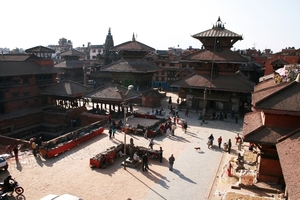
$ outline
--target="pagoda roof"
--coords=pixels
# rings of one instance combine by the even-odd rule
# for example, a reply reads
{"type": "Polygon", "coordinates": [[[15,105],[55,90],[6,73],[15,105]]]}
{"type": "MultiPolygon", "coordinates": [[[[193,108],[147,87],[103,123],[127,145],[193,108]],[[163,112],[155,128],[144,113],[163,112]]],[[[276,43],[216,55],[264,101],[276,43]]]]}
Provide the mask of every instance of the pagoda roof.
{"type": "Polygon", "coordinates": [[[136,59],[131,60],[127,59],[123,59],[116,62],[114,62],[105,66],[100,69],[100,71],[111,72],[123,72],[138,73],[142,73],[155,72],[161,69],[161,68],[145,60],[141,59],[136,60],[136,59]]]}
{"type": "Polygon", "coordinates": [[[91,90],[91,89],[79,83],[69,80],[67,81],[63,81],[59,83],[57,83],[42,90],[41,93],[43,95],[55,96],[64,97],[79,97],[81,98],[83,94],[84,94],[91,90]]]}
{"type": "Polygon", "coordinates": [[[182,58],[182,61],[188,60],[191,61],[197,61],[210,62],[214,61],[216,63],[226,63],[230,62],[235,63],[233,62],[242,63],[247,63],[248,61],[248,59],[247,59],[237,52],[234,52],[230,50],[226,50],[218,51],[215,52],[210,50],[203,49],[193,53],[182,58]]]}
{"type": "Polygon", "coordinates": [[[10,76],[30,75],[41,74],[54,74],[61,73],[63,72],[59,69],[52,67],[46,67],[38,65],[36,62],[30,61],[0,61],[0,71],[1,71],[0,75],[1,77],[10,76]]]}
{"type": "Polygon", "coordinates": [[[236,74],[232,75],[219,75],[215,78],[211,79],[210,75],[205,74],[199,75],[201,74],[196,74],[194,73],[174,82],[169,86],[173,87],[179,87],[190,88],[201,89],[210,88],[211,90],[220,91],[242,92],[252,92],[255,84],[254,82],[248,80],[242,73],[243,72],[238,71],[236,74]]]}
{"type": "Polygon", "coordinates": [[[242,39],[242,35],[240,35],[226,29],[224,25],[220,19],[220,17],[219,17],[215,25],[213,25],[212,29],[209,29],[205,31],[192,35],[193,38],[200,39],[198,38],[212,37],[223,38],[227,37],[232,38],[237,38],[242,39]]]}
{"type": "Polygon", "coordinates": [[[115,47],[110,48],[110,51],[139,51],[146,52],[155,51],[155,49],[140,42],[136,41],[134,35],[133,36],[132,41],[130,41],[123,43],[119,45],[113,46],[115,47]]]}
{"type": "Polygon", "coordinates": [[[25,50],[26,53],[54,53],[56,52],[52,49],[47,47],[41,46],[35,46],[37,47],[30,48],[25,50]]]}
{"type": "Polygon", "coordinates": [[[134,90],[128,90],[128,88],[122,86],[117,84],[107,84],[103,86],[95,89],[83,95],[84,98],[88,98],[92,99],[93,102],[97,102],[120,103],[124,102],[124,100],[128,101],[129,100],[137,98],[141,96],[141,93],[138,92],[134,90]],[[127,94],[126,96],[124,95],[127,94]]]}

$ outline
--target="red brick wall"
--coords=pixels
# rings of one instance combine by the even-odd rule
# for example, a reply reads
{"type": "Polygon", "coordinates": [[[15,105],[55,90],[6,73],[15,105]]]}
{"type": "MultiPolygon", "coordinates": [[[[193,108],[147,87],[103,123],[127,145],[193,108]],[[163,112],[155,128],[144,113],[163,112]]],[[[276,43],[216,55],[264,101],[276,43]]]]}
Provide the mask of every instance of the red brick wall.
{"type": "Polygon", "coordinates": [[[268,126],[282,128],[298,128],[300,127],[299,120],[300,122],[300,117],[298,116],[281,115],[275,114],[265,114],[265,125],[268,126]]]}

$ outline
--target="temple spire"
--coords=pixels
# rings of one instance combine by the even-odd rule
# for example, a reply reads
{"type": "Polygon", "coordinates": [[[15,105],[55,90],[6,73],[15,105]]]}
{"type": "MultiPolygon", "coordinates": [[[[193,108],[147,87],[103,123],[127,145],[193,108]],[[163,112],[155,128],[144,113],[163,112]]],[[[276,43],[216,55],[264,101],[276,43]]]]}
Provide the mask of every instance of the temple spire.
{"type": "Polygon", "coordinates": [[[224,22],[223,24],[220,18],[220,17],[219,15],[217,22],[216,22],[214,26],[213,24],[213,28],[219,28],[224,29],[225,27],[224,26],[224,22]]]}
{"type": "Polygon", "coordinates": [[[136,41],[134,34],[133,32],[132,41],[136,41]]]}

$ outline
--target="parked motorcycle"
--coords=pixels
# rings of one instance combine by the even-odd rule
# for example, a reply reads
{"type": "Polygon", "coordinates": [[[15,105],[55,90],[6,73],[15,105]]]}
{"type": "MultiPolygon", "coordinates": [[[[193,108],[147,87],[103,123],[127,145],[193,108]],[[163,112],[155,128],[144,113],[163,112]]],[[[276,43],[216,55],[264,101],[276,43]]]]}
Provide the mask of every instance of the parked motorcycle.
{"type": "Polygon", "coordinates": [[[4,194],[0,194],[0,200],[8,200],[7,193],[2,193],[4,194]]]}
{"type": "Polygon", "coordinates": [[[3,193],[4,194],[10,192],[12,194],[14,192],[15,192],[19,195],[21,195],[24,191],[24,189],[20,186],[19,186],[18,182],[13,179],[11,179],[10,184],[7,188],[6,186],[5,188],[4,183],[0,183],[0,189],[3,193]]]}

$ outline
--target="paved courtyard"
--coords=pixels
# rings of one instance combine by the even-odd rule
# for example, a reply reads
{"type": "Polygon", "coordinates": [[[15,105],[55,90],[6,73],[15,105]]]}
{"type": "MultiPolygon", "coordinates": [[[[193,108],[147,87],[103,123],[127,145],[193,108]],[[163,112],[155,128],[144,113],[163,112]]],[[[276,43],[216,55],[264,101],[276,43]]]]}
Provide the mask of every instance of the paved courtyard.
{"type": "MultiPolygon", "coordinates": [[[[227,142],[230,137],[234,141],[236,134],[241,133],[242,123],[241,119],[238,123],[230,119],[226,122],[222,121],[209,121],[201,127],[197,112],[190,111],[188,117],[184,117],[184,111],[179,111],[179,116],[185,119],[188,124],[188,132],[184,133],[179,125],[175,131],[175,136],[168,137],[161,136],[154,139],[155,142],[154,149],[158,149],[162,147],[164,151],[162,164],[155,160],[151,160],[149,172],[142,172],[140,168],[135,169],[131,168],[123,169],[121,165],[123,158],[117,158],[113,164],[105,169],[90,169],[89,164],[90,158],[112,146],[115,146],[123,141],[123,133],[118,132],[113,140],[108,139],[108,130],[103,134],[88,141],[55,158],[46,160],[39,157],[36,158],[28,152],[23,152],[20,157],[20,162],[17,164],[13,158],[9,160],[10,167],[8,171],[25,189],[24,195],[27,200],[37,200],[46,195],[51,193],[58,194],[69,193],[79,196],[85,200],[106,199],[122,199],[126,200],[131,197],[132,200],[143,199],[211,199],[222,199],[212,194],[217,190],[215,183],[216,178],[224,161],[224,156],[228,157],[236,155],[236,147],[233,141],[233,151],[230,155],[224,152],[216,146],[218,136],[223,136],[223,142],[227,142]],[[206,148],[207,139],[210,134],[213,134],[215,138],[215,146],[211,149],[206,148]],[[172,172],[168,170],[168,159],[171,154],[175,156],[174,171],[172,172]],[[200,147],[202,150],[195,150],[195,147],[200,147]]],[[[141,136],[132,135],[127,135],[127,143],[132,136],[135,145],[148,147],[149,141],[141,136]]],[[[151,108],[146,108],[134,107],[139,112],[151,112],[151,108]]],[[[173,104],[176,105],[177,94],[169,93],[166,96],[172,96],[173,104]]],[[[162,101],[162,107],[168,111],[167,97],[162,101]]],[[[0,182],[8,173],[4,172],[0,172],[0,182]]],[[[139,118],[134,118],[129,120],[139,121],[139,118]]]]}

